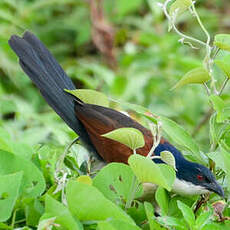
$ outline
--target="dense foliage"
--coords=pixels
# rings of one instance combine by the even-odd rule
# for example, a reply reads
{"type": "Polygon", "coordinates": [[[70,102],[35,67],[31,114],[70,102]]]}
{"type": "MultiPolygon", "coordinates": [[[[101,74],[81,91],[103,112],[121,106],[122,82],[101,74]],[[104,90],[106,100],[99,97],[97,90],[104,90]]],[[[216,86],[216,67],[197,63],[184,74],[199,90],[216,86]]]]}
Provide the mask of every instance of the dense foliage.
{"type": "MultiPolygon", "coordinates": [[[[228,0],[199,1],[195,4],[197,12],[211,37],[210,43],[206,43],[207,39],[195,17],[188,9],[191,0],[176,0],[170,7],[170,17],[179,8],[179,15],[175,21],[168,20],[157,2],[152,0],[105,0],[102,7],[93,5],[93,1],[75,0],[1,0],[0,6],[0,160],[0,229],[120,229],[230,229],[229,215],[230,173],[229,97],[227,81],[230,75],[229,60],[230,40],[227,34],[230,28],[228,12],[230,5],[228,0]],[[80,144],[68,145],[76,136],[49,107],[19,67],[16,57],[10,48],[7,41],[12,34],[22,34],[27,29],[36,34],[47,46],[59,61],[78,88],[86,88],[100,91],[109,97],[110,106],[119,110],[125,110],[145,125],[151,120],[155,130],[160,125],[164,133],[188,158],[210,166],[225,190],[226,201],[213,194],[203,200],[202,205],[198,207],[199,197],[183,197],[169,193],[174,176],[173,163],[169,152],[170,162],[162,168],[150,163],[149,159],[134,155],[129,160],[130,166],[116,163],[109,164],[97,173],[91,169],[87,152],[80,144]],[[154,217],[154,206],[150,200],[143,202],[140,197],[144,189],[136,183],[140,181],[154,182],[161,185],[153,197],[161,208],[160,217],[154,217]],[[168,32],[168,23],[173,27],[174,23],[180,31],[204,42],[205,45],[181,38],[175,31],[168,32]],[[109,38],[98,43],[98,38],[103,39],[104,32],[109,38]],[[100,10],[104,11],[101,18],[97,14],[100,10]],[[151,112],[158,117],[147,117],[151,112]],[[158,171],[159,178],[151,177],[158,171]],[[207,55],[208,49],[213,47],[211,54],[207,55]],[[134,103],[141,106],[126,103],[134,103]],[[200,83],[195,85],[189,83],[200,83]]],[[[123,130],[125,138],[118,139],[134,150],[142,145],[140,135],[132,130],[123,130]]],[[[93,96],[83,94],[83,98],[92,102],[93,96]]],[[[109,99],[103,96],[102,103],[109,99]]]]}

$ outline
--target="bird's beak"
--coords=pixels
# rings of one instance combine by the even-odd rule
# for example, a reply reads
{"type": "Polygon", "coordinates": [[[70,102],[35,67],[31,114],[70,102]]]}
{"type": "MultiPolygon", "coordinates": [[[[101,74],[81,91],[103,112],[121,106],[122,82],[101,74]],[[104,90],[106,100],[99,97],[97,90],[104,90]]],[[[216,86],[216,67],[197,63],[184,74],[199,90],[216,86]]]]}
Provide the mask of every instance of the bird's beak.
{"type": "Polygon", "coordinates": [[[223,188],[216,182],[212,182],[214,183],[209,184],[208,189],[214,192],[220,196],[224,198],[224,192],[223,188]]]}

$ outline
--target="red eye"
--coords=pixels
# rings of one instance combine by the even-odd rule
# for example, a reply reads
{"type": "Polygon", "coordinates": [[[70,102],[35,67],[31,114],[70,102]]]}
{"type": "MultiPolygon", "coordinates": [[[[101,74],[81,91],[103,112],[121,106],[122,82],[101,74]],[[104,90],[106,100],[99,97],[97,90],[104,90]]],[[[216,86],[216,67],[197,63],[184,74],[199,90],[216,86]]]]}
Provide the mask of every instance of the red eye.
{"type": "Polygon", "coordinates": [[[197,179],[199,180],[203,180],[204,179],[202,175],[197,175],[197,179]]]}

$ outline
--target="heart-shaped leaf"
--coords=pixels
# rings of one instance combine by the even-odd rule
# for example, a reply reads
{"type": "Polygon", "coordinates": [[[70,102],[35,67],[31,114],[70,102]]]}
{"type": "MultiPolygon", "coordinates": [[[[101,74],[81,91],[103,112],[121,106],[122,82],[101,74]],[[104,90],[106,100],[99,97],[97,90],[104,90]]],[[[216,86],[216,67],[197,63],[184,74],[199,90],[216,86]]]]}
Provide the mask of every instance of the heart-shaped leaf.
{"type": "Polygon", "coordinates": [[[143,183],[147,182],[159,185],[165,188],[169,191],[171,190],[173,182],[174,182],[175,178],[175,171],[170,166],[163,164],[160,166],[164,166],[159,168],[160,164],[155,163],[149,158],[144,157],[140,155],[136,154],[137,155],[131,155],[128,160],[128,162],[131,168],[138,179],[139,182],[143,183]]]}
{"type": "Polygon", "coordinates": [[[119,128],[107,133],[102,135],[102,136],[119,142],[127,146],[133,150],[136,149],[143,147],[145,144],[144,137],[142,133],[142,132],[137,129],[133,128],[119,128]]]}
{"type": "MultiPolygon", "coordinates": [[[[98,190],[102,192],[105,197],[110,200],[117,204],[118,203],[123,204],[121,203],[127,200],[127,199],[130,195],[130,190],[132,183],[132,179],[134,175],[134,174],[129,166],[125,164],[121,163],[111,163],[106,166],[100,170],[100,171],[95,177],[93,180],[93,184],[98,190]]],[[[140,188],[136,193],[135,197],[140,197],[142,192],[140,188]]]]}
{"type": "Polygon", "coordinates": [[[112,202],[105,197],[96,187],[75,181],[72,180],[68,182],[66,189],[66,193],[67,201],[69,209],[73,216],[77,218],[82,221],[99,220],[106,220],[110,218],[122,220],[131,224],[134,224],[134,221],[121,209],[112,202]]]}

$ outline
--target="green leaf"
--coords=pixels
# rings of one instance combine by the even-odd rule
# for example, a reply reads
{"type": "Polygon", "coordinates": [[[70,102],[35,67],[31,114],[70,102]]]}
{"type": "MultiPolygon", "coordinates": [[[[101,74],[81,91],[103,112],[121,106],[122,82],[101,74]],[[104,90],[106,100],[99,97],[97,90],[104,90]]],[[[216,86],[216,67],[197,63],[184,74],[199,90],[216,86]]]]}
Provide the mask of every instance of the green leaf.
{"type": "Polygon", "coordinates": [[[166,165],[163,166],[159,164],[154,163],[150,158],[147,158],[137,154],[133,155],[131,155],[128,160],[128,162],[135,175],[137,176],[139,182],[143,183],[147,182],[159,185],[165,188],[169,191],[170,191],[173,183],[175,179],[175,171],[170,166],[166,165]]]}
{"type": "Polygon", "coordinates": [[[178,88],[188,84],[201,84],[205,83],[210,80],[210,76],[208,72],[203,67],[199,67],[191,70],[184,75],[176,84],[172,89],[178,88]]]}
{"type": "Polygon", "coordinates": [[[230,115],[229,116],[229,111],[226,106],[224,101],[222,100],[220,96],[215,95],[211,95],[209,98],[211,101],[215,110],[217,113],[216,121],[219,122],[224,122],[230,115]]]}
{"type": "Polygon", "coordinates": [[[127,146],[133,150],[136,149],[143,147],[145,144],[144,137],[142,133],[142,132],[137,129],[133,128],[118,128],[120,129],[116,129],[108,133],[102,135],[102,136],[119,142],[127,146]]]}
{"type": "MultiPolygon", "coordinates": [[[[186,227],[186,223],[183,218],[177,218],[169,216],[166,216],[162,217],[158,217],[159,224],[160,222],[163,226],[176,227],[175,229],[179,230],[188,230],[187,225],[186,227]]],[[[174,229],[175,228],[168,228],[170,229],[174,229]]]]}
{"type": "Polygon", "coordinates": [[[135,104],[126,102],[113,99],[109,99],[113,102],[118,103],[126,108],[130,110],[132,110],[136,112],[141,114],[150,113],[150,111],[146,108],[140,105],[135,104]]]}
{"type": "Polygon", "coordinates": [[[230,51],[230,34],[217,34],[214,39],[214,45],[223,50],[230,51]]]}
{"type": "Polygon", "coordinates": [[[160,187],[158,187],[156,191],[155,196],[157,202],[161,209],[161,215],[163,216],[167,216],[168,214],[168,207],[169,199],[168,194],[164,188],[160,187]]]}
{"type": "Polygon", "coordinates": [[[130,12],[139,8],[139,7],[143,2],[143,0],[135,0],[129,1],[117,0],[116,4],[117,8],[117,12],[118,14],[123,16],[130,12]]]}
{"type": "MultiPolygon", "coordinates": [[[[118,203],[122,204],[130,195],[130,188],[132,183],[132,179],[134,175],[134,174],[129,166],[125,164],[119,163],[111,163],[106,166],[102,168],[93,180],[93,185],[101,192],[102,192],[105,197],[110,200],[117,204],[118,203]]],[[[142,191],[139,189],[136,193],[135,198],[141,196],[142,191]]]]}
{"type": "Polygon", "coordinates": [[[99,222],[97,226],[97,230],[122,230],[120,229],[125,230],[140,230],[142,229],[137,226],[133,224],[128,223],[120,220],[109,220],[107,221],[103,221],[99,222]]]}
{"type": "Polygon", "coordinates": [[[192,138],[183,128],[173,121],[165,117],[161,116],[160,118],[160,122],[161,120],[163,130],[167,133],[170,138],[171,138],[178,144],[185,147],[192,152],[194,157],[195,157],[196,161],[205,163],[203,159],[199,153],[199,148],[195,141],[192,138]]]}
{"type": "Polygon", "coordinates": [[[85,103],[89,104],[93,104],[106,107],[109,107],[109,101],[107,97],[107,96],[100,92],[93,90],[89,89],[85,89],[69,90],[65,89],[65,91],[75,96],[81,100],[85,103]]]}
{"type": "Polygon", "coordinates": [[[62,228],[70,230],[74,229],[77,230],[83,230],[83,227],[80,221],[73,217],[67,207],[66,207],[61,203],[56,200],[47,194],[46,193],[45,204],[45,214],[42,216],[40,221],[42,221],[46,219],[55,218],[54,223],[59,224],[62,228]]]}
{"type": "Polygon", "coordinates": [[[30,161],[29,161],[24,158],[5,151],[0,150],[0,175],[4,175],[17,172],[20,171],[24,171],[23,176],[22,183],[20,189],[20,194],[23,194],[24,196],[31,197],[36,197],[42,193],[45,189],[45,181],[43,176],[39,169],[30,161]]]}
{"type": "Polygon", "coordinates": [[[224,162],[224,167],[223,169],[226,173],[227,182],[228,186],[228,189],[230,189],[230,156],[229,152],[225,150],[225,143],[222,141],[221,140],[220,147],[220,154],[222,158],[222,162],[224,162]]]}
{"type": "Polygon", "coordinates": [[[177,0],[170,6],[169,13],[172,17],[176,12],[176,16],[178,16],[185,12],[192,4],[192,1],[190,0],[177,0]]]}
{"type": "Polygon", "coordinates": [[[191,208],[179,200],[177,202],[178,207],[181,211],[183,215],[184,218],[188,224],[191,228],[195,225],[195,217],[193,212],[191,208]]]}
{"type": "Polygon", "coordinates": [[[172,153],[168,151],[163,151],[160,153],[161,159],[161,160],[165,162],[166,164],[170,166],[176,171],[177,171],[176,166],[175,158],[174,157],[172,153]]]}
{"type": "Polygon", "coordinates": [[[149,226],[150,230],[155,230],[162,229],[158,223],[156,221],[156,217],[154,215],[154,209],[151,203],[147,202],[144,202],[144,205],[146,214],[149,224],[149,226]]]}
{"type": "Polygon", "coordinates": [[[205,226],[211,217],[212,215],[212,211],[203,211],[203,213],[202,211],[198,217],[197,216],[196,223],[196,228],[198,229],[202,229],[203,227],[204,226],[205,226]]]}
{"type": "Polygon", "coordinates": [[[217,59],[214,61],[217,66],[225,73],[228,78],[230,78],[230,63],[229,65],[230,61],[230,55],[228,55],[226,56],[221,59],[217,59]]]}
{"type": "Polygon", "coordinates": [[[19,195],[19,190],[22,180],[23,172],[21,171],[19,172],[17,172],[17,173],[0,176],[0,221],[5,221],[10,218],[12,212],[16,201],[19,195]]]}
{"type": "Polygon", "coordinates": [[[88,185],[92,185],[92,183],[93,183],[91,178],[90,177],[86,175],[81,175],[83,176],[79,176],[77,179],[78,182],[83,183],[88,185]]]}
{"type": "Polygon", "coordinates": [[[97,220],[106,220],[109,218],[122,220],[133,225],[134,221],[121,209],[112,202],[105,198],[105,197],[98,189],[93,186],[71,180],[67,183],[66,191],[67,201],[69,209],[73,216],[77,218],[82,221],[97,220]]]}

